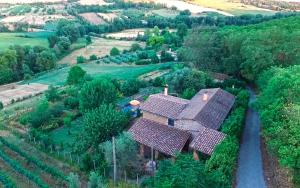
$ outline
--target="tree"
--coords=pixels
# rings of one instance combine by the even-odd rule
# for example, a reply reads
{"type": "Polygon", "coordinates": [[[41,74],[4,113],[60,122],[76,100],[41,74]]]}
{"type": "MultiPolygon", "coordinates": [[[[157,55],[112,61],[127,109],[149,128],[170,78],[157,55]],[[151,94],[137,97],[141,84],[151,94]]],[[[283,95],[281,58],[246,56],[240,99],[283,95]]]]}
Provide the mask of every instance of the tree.
{"type": "Polygon", "coordinates": [[[68,187],[71,188],[80,188],[81,186],[79,178],[80,177],[76,174],[72,173],[71,172],[67,178],[68,180],[68,187]]]}
{"type": "Polygon", "coordinates": [[[128,115],[120,111],[116,111],[114,106],[110,104],[109,105],[105,104],[104,104],[99,107],[89,111],[88,112],[84,114],[83,119],[84,131],[82,139],[82,143],[83,143],[85,149],[92,147],[96,148],[100,145],[99,144],[110,139],[111,139],[112,136],[116,136],[117,135],[124,129],[128,122],[128,115]]]}
{"type": "MultiPolygon", "coordinates": [[[[129,171],[133,172],[133,170],[137,168],[137,164],[136,166],[138,160],[137,156],[138,150],[136,142],[132,139],[132,137],[129,133],[125,132],[124,132],[116,138],[115,143],[116,153],[116,157],[118,164],[117,164],[120,168],[120,170],[129,171]]],[[[110,141],[106,141],[105,143],[101,144],[101,148],[103,148],[106,161],[111,167],[113,164],[112,142],[110,141]]]]}
{"type": "Polygon", "coordinates": [[[77,56],[77,64],[81,64],[86,62],[86,58],[82,56],[77,56]]]}
{"type": "Polygon", "coordinates": [[[115,87],[111,82],[110,80],[106,79],[97,79],[83,85],[80,95],[80,107],[81,111],[85,111],[91,109],[99,107],[100,105],[105,103],[107,104],[111,103],[115,103],[117,96],[118,93],[115,87]]]}
{"type": "Polygon", "coordinates": [[[177,34],[182,40],[184,36],[186,36],[188,29],[187,25],[183,23],[182,23],[178,25],[177,28],[177,34]]]}
{"type": "Polygon", "coordinates": [[[129,79],[131,80],[127,80],[123,83],[122,84],[120,89],[122,93],[126,96],[130,96],[134,94],[138,93],[139,89],[141,86],[141,84],[139,80],[135,79],[129,79]]]}
{"type": "Polygon", "coordinates": [[[119,49],[115,47],[113,47],[110,52],[110,55],[113,56],[119,55],[120,53],[119,49]]]}
{"type": "Polygon", "coordinates": [[[56,65],[56,57],[54,53],[52,51],[48,50],[46,51],[44,51],[39,54],[37,58],[36,63],[38,67],[39,71],[49,70],[54,68],[56,65]]]}
{"type": "Polygon", "coordinates": [[[97,56],[94,54],[90,56],[89,59],[89,60],[94,61],[92,60],[97,60],[97,56]]]}
{"type": "Polygon", "coordinates": [[[4,107],[4,106],[2,102],[0,100],[0,112],[4,107]]]}
{"type": "Polygon", "coordinates": [[[141,44],[135,43],[134,42],[131,46],[130,51],[134,51],[132,52],[140,50],[143,48],[139,45],[141,44]]]}
{"type": "Polygon", "coordinates": [[[198,188],[217,187],[207,174],[205,173],[204,164],[200,161],[195,161],[191,155],[187,154],[180,154],[173,163],[171,160],[166,160],[160,163],[160,166],[154,177],[150,179],[150,181],[145,182],[146,186],[157,188],[166,187],[170,188],[173,187],[177,187],[188,188],[193,187],[198,188]]]}
{"type": "Polygon", "coordinates": [[[80,66],[73,66],[69,71],[67,79],[67,82],[69,85],[76,84],[80,83],[83,79],[86,74],[86,70],[85,72],[80,66]]]}
{"type": "Polygon", "coordinates": [[[60,96],[58,92],[57,88],[51,85],[50,85],[48,89],[45,93],[46,99],[51,102],[54,102],[60,98],[60,96]]]}
{"type": "Polygon", "coordinates": [[[88,188],[107,188],[107,185],[104,180],[103,177],[102,177],[95,172],[91,172],[89,177],[88,188]]]}

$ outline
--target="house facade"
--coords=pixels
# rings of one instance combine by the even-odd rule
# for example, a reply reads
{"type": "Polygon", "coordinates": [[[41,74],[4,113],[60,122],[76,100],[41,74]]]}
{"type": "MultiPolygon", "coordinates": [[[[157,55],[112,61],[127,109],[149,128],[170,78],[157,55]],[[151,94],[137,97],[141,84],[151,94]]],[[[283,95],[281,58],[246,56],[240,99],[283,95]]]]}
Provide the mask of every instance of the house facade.
{"type": "Polygon", "coordinates": [[[189,150],[194,152],[195,159],[197,159],[199,152],[207,155],[211,155],[216,145],[220,143],[227,136],[223,133],[218,131],[224,120],[230,111],[236,98],[231,94],[219,88],[201,90],[190,100],[188,100],[168,95],[168,89],[166,86],[164,93],[150,95],[148,99],[143,103],[141,104],[140,109],[142,113],[142,117],[133,124],[129,131],[133,137],[140,145],[140,151],[143,156],[145,152],[145,148],[153,148],[157,157],[159,153],[169,156],[174,156],[183,150],[189,150]]]}

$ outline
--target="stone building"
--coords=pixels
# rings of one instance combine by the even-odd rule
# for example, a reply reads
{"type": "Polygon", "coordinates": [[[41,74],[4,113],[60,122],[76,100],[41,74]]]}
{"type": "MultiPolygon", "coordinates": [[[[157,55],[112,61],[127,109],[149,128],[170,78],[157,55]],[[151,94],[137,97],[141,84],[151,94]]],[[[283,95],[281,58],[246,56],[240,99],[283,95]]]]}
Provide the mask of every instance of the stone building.
{"type": "Polygon", "coordinates": [[[210,155],[213,153],[215,146],[221,142],[226,136],[224,133],[218,131],[231,109],[236,98],[231,94],[219,88],[209,89],[202,89],[190,100],[180,98],[168,95],[168,89],[166,86],[164,94],[158,94],[150,95],[148,99],[143,103],[141,105],[140,109],[143,115],[139,120],[138,119],[129,130],[133,137],[140,145],[141,156],[145,154],[145,150],[154,149],[156,158],[159,154],[163,154],[167,156],[175,156],[178,152],[185,151],[193,151],[195,159],[198,159],[199,152],[206,155],[210,155]]]}

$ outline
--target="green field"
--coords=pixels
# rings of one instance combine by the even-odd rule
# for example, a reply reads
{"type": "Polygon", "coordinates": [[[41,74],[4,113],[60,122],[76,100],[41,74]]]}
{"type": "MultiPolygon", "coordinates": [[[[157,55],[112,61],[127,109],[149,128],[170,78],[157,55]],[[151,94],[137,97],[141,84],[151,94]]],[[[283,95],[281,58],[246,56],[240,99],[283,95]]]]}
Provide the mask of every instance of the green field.
{"type": "MultiPolygon", "coordinates": [[[[119,79],[131,79],[136,78],[143,74],[171,65],[171,63],[157,64],[146,65],[140,66],[118,65],[109,65],[111,64],[106,65],[93,63],[88,63],[86,64],[81,64],[80,66],[90,75],[95,78],[100,77],[109,77],[119,79]]],[[[31,80],[28,81],[31,83],[40,83],[50,85],[64,85],[69,71],[71,67],[67,67],[60,69],[49,72],[39,76],[31,80]]]]}
{"type": "Polygon", "coordinates": [[[47,38],[50,34],[50,32],[35,32],[33,33],[0,33],[0,51],[8,48],[13,45],[17,45],[26,46],[26,45],[33,46],[39,46],[48,47],[48,42],[47,38]]]}

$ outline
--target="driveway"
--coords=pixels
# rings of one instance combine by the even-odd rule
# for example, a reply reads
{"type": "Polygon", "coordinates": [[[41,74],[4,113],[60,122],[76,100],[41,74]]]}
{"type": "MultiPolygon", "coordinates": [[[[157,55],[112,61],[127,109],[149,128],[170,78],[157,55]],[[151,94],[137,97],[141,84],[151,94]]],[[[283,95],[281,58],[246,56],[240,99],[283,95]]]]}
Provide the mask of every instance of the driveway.
{"type": "MultiPolygon", "coordinates": [[[[262,158],[260,144],[260,122],[258,113],[250,107],[248,107],[245,125],[241,143],[240,147],[238,163],[237,176],[237,188],[265,188],[267,187],[264,179],[262,158]]],[[[250,103],[256,100],[256,97],[254,92],[251,88],[247,88],[250,94],[250,103]]]]}

